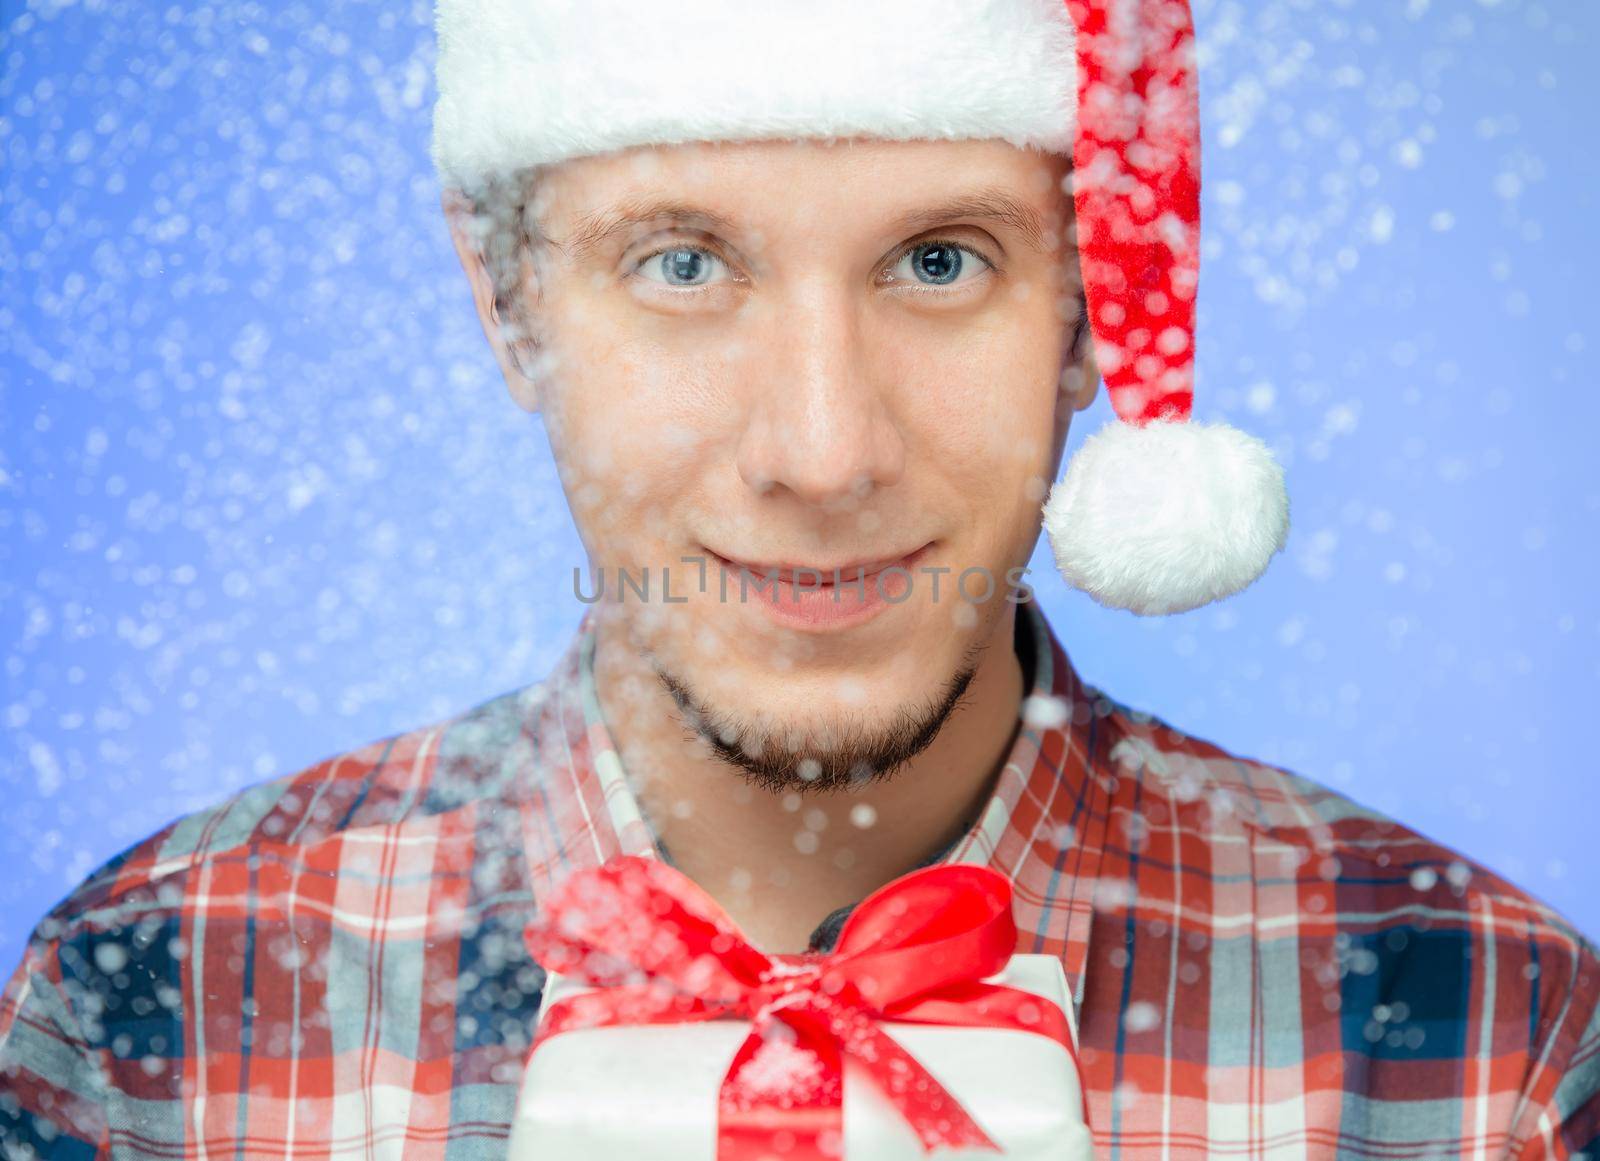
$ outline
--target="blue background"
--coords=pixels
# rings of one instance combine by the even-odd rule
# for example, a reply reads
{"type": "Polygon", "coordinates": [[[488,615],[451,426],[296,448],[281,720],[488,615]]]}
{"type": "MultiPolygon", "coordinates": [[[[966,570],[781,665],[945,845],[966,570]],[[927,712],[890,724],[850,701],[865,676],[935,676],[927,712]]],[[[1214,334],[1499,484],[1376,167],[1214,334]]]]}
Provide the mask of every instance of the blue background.
{"type": "MultiPolygon", "coordinates": [[[[582,559],[539,426],[506,398],[448,242],[426,149],[432,91],[429,5],[13,3],[0,16],[0,777],[0,960],[14,964],[31,924],[94,865],[173,818],[253,782],[449,714],[542,676],[577,619],[569,572],[582,559]]],[[[1033,570],[1048,611],[1085,679],[1191,733],[1320,780],[1482,860],[1599,932],[1592,744],[1600,675],[1595,301],[1599,6],[1585,2],[1210,2],[1195,5],[1202,36],[1205,244],[1196,418],[1225,418],[1267,438],[1287,468],[1295,522],[1287,550],[1260,583],[1224,604],[1157,621],[1105,610],[1055,581],[1043,540],[1033,570]]],[[[1112,416],[1104,394],[1074,425],[1068,454],[1112,416]]]]}

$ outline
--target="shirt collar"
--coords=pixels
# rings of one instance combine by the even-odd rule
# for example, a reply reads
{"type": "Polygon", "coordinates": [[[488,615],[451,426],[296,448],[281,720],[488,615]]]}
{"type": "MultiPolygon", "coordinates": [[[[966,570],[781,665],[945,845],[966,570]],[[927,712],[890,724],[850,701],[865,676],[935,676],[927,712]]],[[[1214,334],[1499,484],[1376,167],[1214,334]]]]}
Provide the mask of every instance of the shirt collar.
{"type": "MultiPolygon", "coordinates": [[[[1095,880],[1105,833],[1107,778],[1099,775],[1109,751],[1108,706],[1096,689],[1084,685],[1036,601],[1017,605],[1017,644],[1028,669],[1022,722],[988,800],[964,834],[935,861],[989,865],[1012,880],[1020,951],[1060,954],[1077,1002],[1081,1000],[1095,880]]],[[[532,779],[523,822],[529,868],[536,898],[572,869],[601,863],[617,854],[663,857],[659,845],[639,807],[601,712],[594,676],[595,614],[587,611],[562,659],[547,681],[529,690],[525,758],[540,766],[540,775],[532,779]]]]}

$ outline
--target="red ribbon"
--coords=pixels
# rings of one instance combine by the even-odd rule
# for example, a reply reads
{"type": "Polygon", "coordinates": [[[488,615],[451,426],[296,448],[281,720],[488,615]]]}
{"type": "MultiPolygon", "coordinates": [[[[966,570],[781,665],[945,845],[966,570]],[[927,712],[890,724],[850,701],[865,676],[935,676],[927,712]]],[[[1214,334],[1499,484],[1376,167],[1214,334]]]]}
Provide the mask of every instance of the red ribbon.
{"type": "Polygon", "coordinates": [[[722,1080],[718,1102],[717,1161],[755,1161],[776,1151],[797,1161],[842,1157],[843,1057],[856,1058],[914,1129],[925,1153],[941,1146],[1000,1151],[996,1144],[938,1081],[879,1026],[879,1021],[1017,1029],[1051,1037],[1076,1058],[1065,1013],[1056,1004],[1023,990],[982,982],[1005,967],[1017,943],[1009,879],[988,867],[955,863],[924,868],[887,883],[856,906],[831,953],[772,957],[755,948],[716,902],[688,877],[658,859],[621,855],[600,866],[573,873],[548,897],[524,936],[535,959],[546,969],[578,978],[599,989],[557,1001],[543,1016],[532,1049],[559,1033],[603,1026],[693,1022],[720,1018],[749,1019],[752,1026],[722,1080]]]}

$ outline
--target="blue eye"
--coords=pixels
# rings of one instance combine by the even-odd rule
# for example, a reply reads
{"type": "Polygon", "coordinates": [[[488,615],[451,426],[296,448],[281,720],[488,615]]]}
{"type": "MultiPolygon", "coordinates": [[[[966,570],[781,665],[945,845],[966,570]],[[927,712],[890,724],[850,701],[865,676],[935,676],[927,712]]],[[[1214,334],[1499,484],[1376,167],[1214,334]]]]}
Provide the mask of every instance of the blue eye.
{"type": "Polygon", "coordinates": [[[992,265],[982,256],[968,247],[945,241],[934,240],[917,244],[909,248],[895,265],[894,272],[897,277],[906,277],[900,273],[902,267],[908,267],[908,274],[923,285],[934,286],[956,285],[964,272],[970,272],[974,278],[992,265]]]}
{"type": "Polygon", "coordinates": [[[650,254],[642,260],[636,270],[648,280],[659,282],[669,286],[690,288],[706,285],[710,274],[722,261],[704,248],[690,246],[675,246],[650,254]]]}

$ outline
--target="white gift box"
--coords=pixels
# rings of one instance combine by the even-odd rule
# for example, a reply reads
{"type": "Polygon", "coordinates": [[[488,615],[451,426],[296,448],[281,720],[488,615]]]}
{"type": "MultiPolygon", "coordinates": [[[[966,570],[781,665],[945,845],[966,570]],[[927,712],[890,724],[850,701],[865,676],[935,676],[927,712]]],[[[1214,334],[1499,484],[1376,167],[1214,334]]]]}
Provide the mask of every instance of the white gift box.
{"type": "MultiPolygon", "coordinates": [[[[715,1161],[719,1085],[751,1026],[747,1020],[726,1018],[694,1023],[593,1028],[563,1032],[540,1044],[529,1058],[515,1115],[508,1159],[517,1161],[715,1161]]],[[[968,1112],[1011,1161],[1086,1161],[1093,1156],[1075,1060],[1051,1037],[1023,1030],[915,1024],[885,1020],[880,1026],[920,1062],[968,1112]]],[[[843,1092],[844,1161],[930,1161],[912,1128],[857,1061],[845,1056],[843,1092]]],[[[1017,954],[988,981],[1028,991],[1062,1008],[1077,1046],[1071,999],[1059,959],[1047,955],[1017,954]]],[[[542,1021],[554,1002],[592,989],[579,981],[552,973],[547,980],[539,1014],[542,1021]]],[[[943,1149],[931,1161],[991,1161],[997,1154],[970,1149],[943,1149]]]]}

